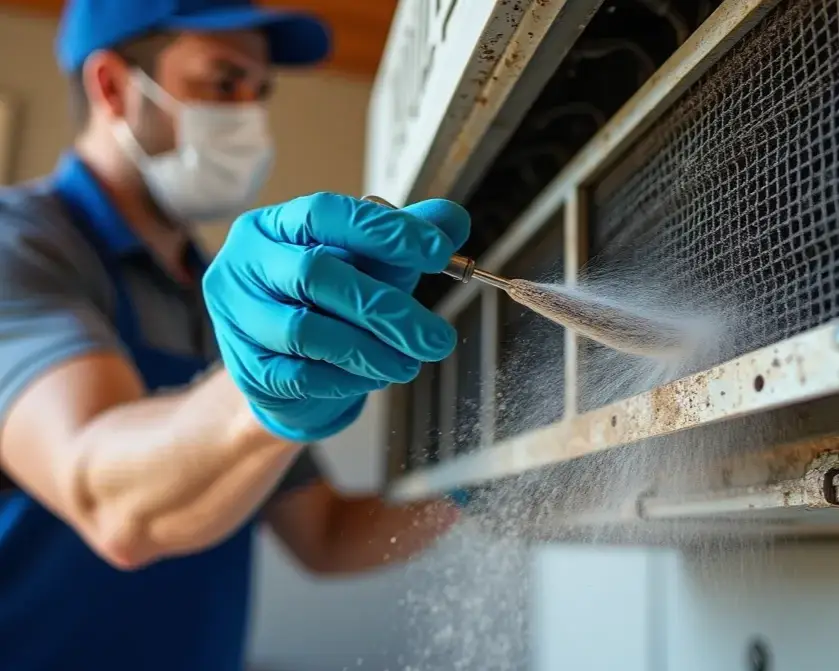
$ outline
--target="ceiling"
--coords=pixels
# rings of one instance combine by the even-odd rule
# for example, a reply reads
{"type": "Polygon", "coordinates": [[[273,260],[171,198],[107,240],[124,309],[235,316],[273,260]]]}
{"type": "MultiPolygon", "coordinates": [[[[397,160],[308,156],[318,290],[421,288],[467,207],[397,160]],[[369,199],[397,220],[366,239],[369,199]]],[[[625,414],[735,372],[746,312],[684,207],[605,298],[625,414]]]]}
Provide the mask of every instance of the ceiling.
{"type": "MultiPolygon", "coordinates": [[[[376,71],[385,43],[397,0],[262,0],[261,5],[309,10],[327,20],[332,28],[334,36],[334,51],[327,68],[350,75],[372,78],[376,71]]],[[[44,15],[58,16],[64,0],[0,0],[0,7],[8,7],[44,15]]]]}

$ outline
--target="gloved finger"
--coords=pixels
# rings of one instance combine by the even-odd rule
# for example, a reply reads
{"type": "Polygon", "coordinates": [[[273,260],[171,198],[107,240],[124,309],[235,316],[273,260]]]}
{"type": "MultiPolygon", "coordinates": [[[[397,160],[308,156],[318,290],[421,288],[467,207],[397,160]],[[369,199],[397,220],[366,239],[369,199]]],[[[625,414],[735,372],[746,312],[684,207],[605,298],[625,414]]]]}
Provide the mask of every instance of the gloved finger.
{"type": "MultiPolygon", "coordinates": [[[[471,223],[469,214],[463,207],[454,202],[442,199],[431,199],[412,204],[403,208],[403,212],[408,212],[427,222],[439,227],[452,241],[455,251],[463,245],[469,236],[471,223]]],[[[389,283],[409,293],[413,293],[422,274],[413,268],[395,266],[391,264],[361,258],[353,262],[355,266],[376,278],[389,283]]],[[[379,207],[387,207],[379,204],[379,207]]]]}
{"type": "Polygon", "coordinates": [[[386,388],[390,384],[386,381],[363,377],[344,371],[324,362],[296,358],[284,355],[275,355],[268,360],[264,372],[265,385],[278,397],[305,400],[310,399],[333,400],[345,399],[366,394],[386,388]]]}
{"type": "Polygon", "coordinates": [[[263,208],[246,213],[236,222],[236,226],[256,226],[268,239],[302,246],[323,245],[341,248],[376,261],[429,273],[442,272],[455,250],[454,243],[441,228],[402,210],[385,208],[374,203],[335,194],[321,193],[296,199],[284,204],[263,208]]]}
{"type": "Polygon", "coordinates": [[[471,227],[471,219],[467,210],[455,202],[443,199],[430,199],[404,206],[403,211],[411,214],[422,220],[433,224],[441,229],[452,242],[456,251],[465,243],[469,236],[471,227]]]}
{"type": "Polygon", "coordinates": [[[303,248],[287,245],[276,245],[270,263],[278,269],[273,273],[274,292],[305,304],[314,305],[322,312],[332,315],[369,332],[391,347],[414,359],[422,361],[438,361],[448,356],[455,346],[456,336],[454,328],[443,318],[427,309],[407,293],[388,284],[375,279],[331,254],[322,246],[303,248]]]}
{"type": "Polygon", "coordinates": [[[280,354],[271,359],[265,370],[266,381],[277,396],[302,400],[314,398],[325,400],[336,400],[366,394],[383,389],[389,385],[387,381],[354,375],[322,361],[314,361],[307,359],[298,359],[280,354]]]}
{"type": "Polygon", "coordinates": [[[370,333],[339,319],[321,314],[306,306],[278,303],[266,297],[245,314],[239,316],[238,327],[263,348],[272,352],[329,363],[347,372],[363,377],[399,383],[405,383],[414,379],[419,372],[420,362],[396,350],[383,342],[370,333]]]}
{"type": "Polygon", "coordinates": [[[219,342],[225,361],[235,359],[250,373],[250,377],[239,381],[246,387],[245,392],[253,402],[269,408],[280,399],[301,401],[310,399],[335,400],[356,397],[386,388],[389,381],[358,376],[325,362],[297,358],[293,356],[275,353],[255,345],[245,349],[222,338],[219,342]]]}
{"type": "Polygon", "coordinates": [[[338,258],[354,266],[363,272],[376,279],[387,283],[410,294],[415,288],[422,273],[412,268],[400,267],[380,262],[337,248],[324,246],[324,249],[338,258]]]}
{"type": "Polygon", "coordinates": [[[422,274],[414,269],[394,266],[363,258],[358,258],[353,265],[370,276],[397,288],[408,294],[413,292],[422,274]]]}

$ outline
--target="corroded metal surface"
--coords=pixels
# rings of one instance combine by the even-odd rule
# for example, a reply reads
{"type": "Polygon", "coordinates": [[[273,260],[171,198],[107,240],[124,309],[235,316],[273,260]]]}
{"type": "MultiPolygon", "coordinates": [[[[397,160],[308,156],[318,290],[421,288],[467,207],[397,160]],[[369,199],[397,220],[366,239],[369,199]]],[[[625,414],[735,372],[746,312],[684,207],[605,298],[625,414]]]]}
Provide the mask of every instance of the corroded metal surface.
{"type": "Polygon", "coordinates": [[[392,496],[399,498],[414,498],[455,487],[511,475],[550,464],[566,461],[636,442],[776,409],[839,394],[839,326],[835,322],[707,370],[633,397],[516,437],[478,452],[409,475],[393,483],[392,496]]]}
{"type": "MultiPolygon", "coordinates": [[[[665,448],[680,449],[681,436],[692,435],[743,419],[830,402],[839,397],[839,332],[836,324],[829,324],[711,369],[592,412],[578,415],[498,444],[487,443],[491,431],[484,431],[485,448],[390,481],[390,496],[400,500],[418,499],[463,486],[501,480],[535,469],[581,460],[596,470],[594,456],[607,457],[623,450],[611,450],[629,445],[641,455],[656,440],[665,448]]],[[[827,497],[824,480],[836,466],[839,430],[833,425],[825,435],[805,440],[801,430],[766,440],[756,449],[708,457],[707,470],[694,486],[663,486],[668,472],[650,473],[649,483],[640,480],[607,504],[594,488],[588,509],[571,511],[558,504],[538,519],[522,521],[521,534],[532,539],[568,539],[597,537],[625,542],[670,541],[709,534],[821,536],[839,534],[839,510],[827,497]]],[[[668,61],[571,162],[479,263],[496,273],[532,241],[536,233],[558,222],[557,214],[591,185],[749,30],[778,3],[774,0],[728,0],[668,61]]],[[[464,285],[451,292],[438,311],[453,319],[477,297],[478,285],[464,285]]],[[[570,235],[565,264],[576,269],[584,259],[570,235]]],[[[574,376],[575,363],[571,357],[566,370],[574,376]]],[[[740,438],[728,433],[723,439],[734,442],[740,438]]],[[[708,443],[708,453],[721,446],[708,443]]],[[[457,160],[469,161],[468,151],[457,160]]],[[[574,378],[566,382],[573,390],[574,378]]]]}
{"type": "MultiPolygon", "coordinates": [[[[640,499],[638,507],[639,518],[650,520],[691,517],[736,516],[745,515],[755,517],[767,512],[776,517],[778,510],[799,508],[809,511],[822,508],[834,508],[838,514],[835,522],[839,523],[839,509],[825,492],[825,478],[839,467],[839,453],[831,450],[816,456],[800,477],[771,483],[760,483],[747,486],[708,491],[690,496],[676,497],[645,496],[640,499]]],[[[830,442],[835,447],[838,441],[834,439],[830,442]]]]}

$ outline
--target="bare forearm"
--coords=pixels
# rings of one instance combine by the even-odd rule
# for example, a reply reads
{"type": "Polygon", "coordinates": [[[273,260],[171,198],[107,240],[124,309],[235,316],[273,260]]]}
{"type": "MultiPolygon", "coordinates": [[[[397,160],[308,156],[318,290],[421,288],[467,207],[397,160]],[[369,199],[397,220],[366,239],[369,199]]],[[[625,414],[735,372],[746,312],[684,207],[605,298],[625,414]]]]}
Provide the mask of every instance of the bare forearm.
{"type": "Polygon", "coordinates": [[[70,454],[80,455],[74,469],[73,492],[82,531],[100,553],[117,565],[133,567],[158,558],[200,550],[224,539],[255,511],[273,488],[298,451],[297,445],[280,441],[263,431],[252,417],[246,403],[225,372],[220,370],[185,393],[149,398],[115,407],[97,417],[78,436],[70,454]]]}
{"type": "Polygon", "coordinates": [[[352,500],[343,499],[336,503],[331,517],[324,553],[325,571],[338,573],[362,571],[397,562],[404,561],[425,550],[438,538],[450,528],[458,518],[458,511],[446,502],[433,502],[404,506],[390,506],[378,497],[352,500]]]}

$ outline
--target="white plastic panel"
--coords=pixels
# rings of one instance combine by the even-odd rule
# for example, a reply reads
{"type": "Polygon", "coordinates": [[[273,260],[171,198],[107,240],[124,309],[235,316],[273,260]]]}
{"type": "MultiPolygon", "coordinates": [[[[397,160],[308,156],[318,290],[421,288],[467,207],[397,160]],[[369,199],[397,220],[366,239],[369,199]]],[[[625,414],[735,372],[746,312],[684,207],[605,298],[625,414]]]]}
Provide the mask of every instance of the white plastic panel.
{"type": "Polygon", "coordinates": [[[664,671],[660,664],[664,651],[664,595],[660,578],[664,564],[676,561],[676,554],[640,548],[606,548],[556,546],[539,550],[535,563],[532,671],[580,670],[595,671],[664,671]]]}
{"type": "Polygon", "coordinates": [[[365,191],[381,196],[398,206],[404,205],[446,116],[457,114],[449,105],[459,101],[461,110],[472,107],[475,92],[492,67],[493,58],[474,58],[483,34],[496,33],[490,54],[501,51],[512,33],[516,15],[521,15],[521,4],[492,0],[403,0],[399,3],[371,99],[368,126],[365,191]]]}
{"type": "Polygon", "coordinates": [[[773,548],[746,547],[714,555],[709,553],[683,557],[671,566],[668,581],[666,611],[666,671],[817,671],[837,668],[834,613],[839,596],[839,582],[835,579],[839,562],[839,544],[823,543],[780,546],[773,548]]]}
{"type": "Polygon", "coordinates": [[[462,199],[507,139],[603,0],[400,0],[371,99],[369,114],[365,191],[386,198],[398,206],[416,198],[446,196],[462,199]]]}
{"type": "Polygon", "coordinates": [[[706,546],[697,553],[638,548],[592,548],[558,545],[539,550],[535,563],[532,634],[533,646],[532,671],[768,671],[817,671],[837,668],[833,612],[839,596],[839,583],[835,578],[839,557],[839,544],[827,542],[777,545],[737,543],[732,537],[727,548],[706,546]]]}

